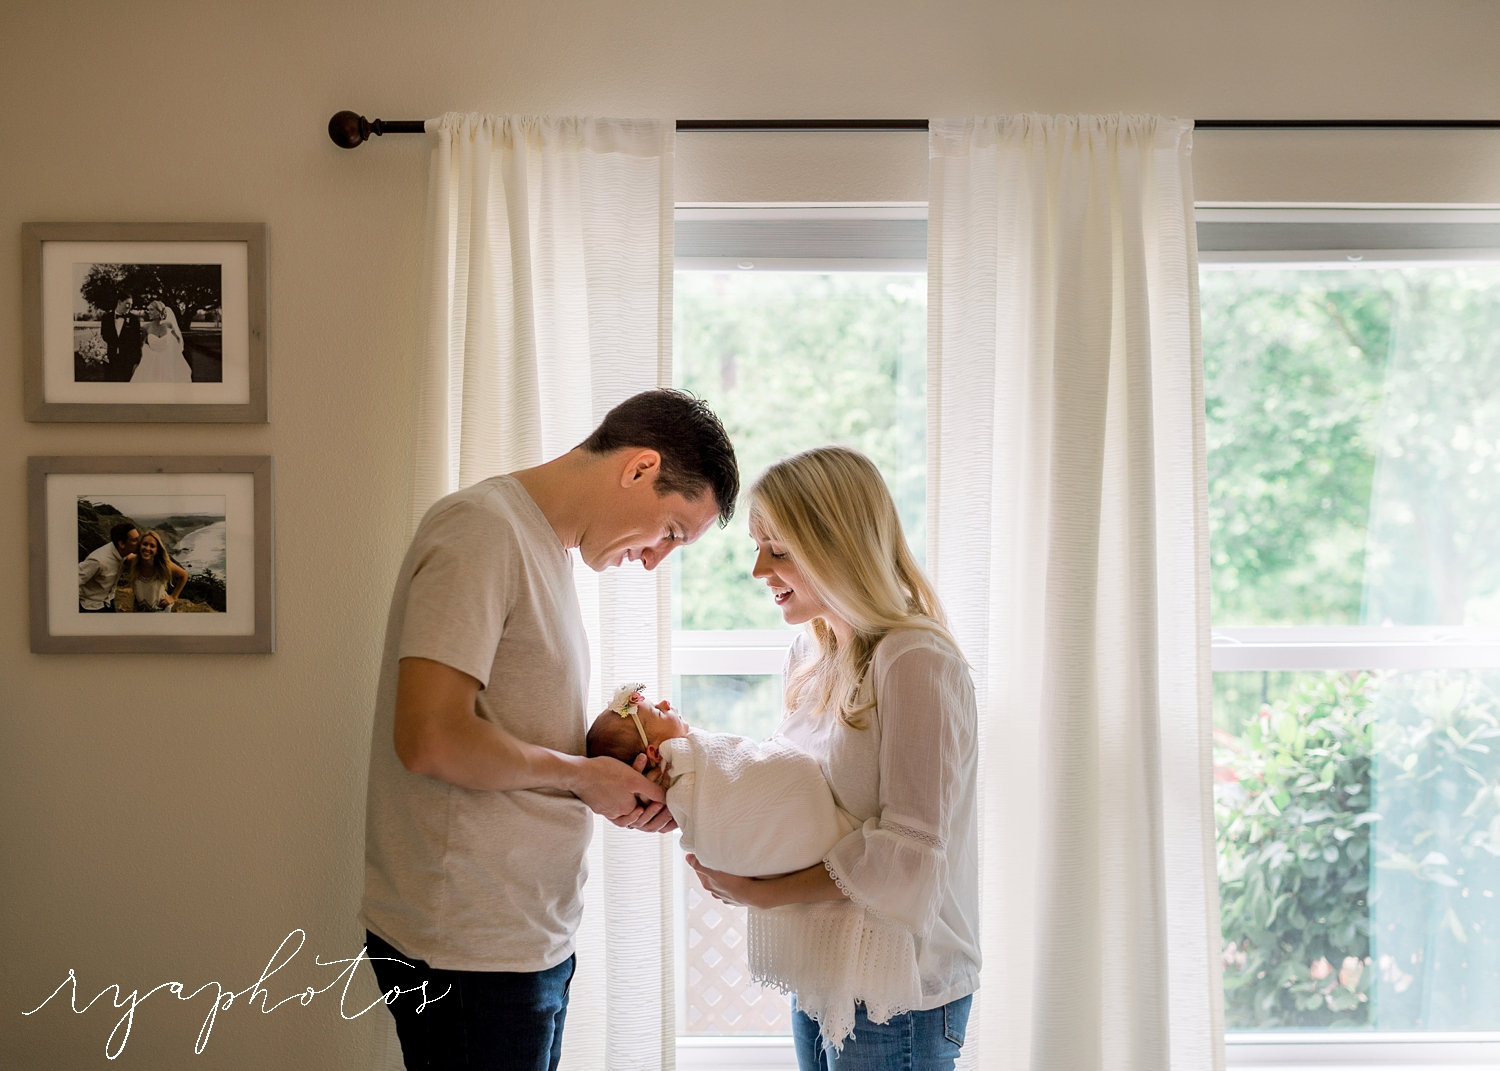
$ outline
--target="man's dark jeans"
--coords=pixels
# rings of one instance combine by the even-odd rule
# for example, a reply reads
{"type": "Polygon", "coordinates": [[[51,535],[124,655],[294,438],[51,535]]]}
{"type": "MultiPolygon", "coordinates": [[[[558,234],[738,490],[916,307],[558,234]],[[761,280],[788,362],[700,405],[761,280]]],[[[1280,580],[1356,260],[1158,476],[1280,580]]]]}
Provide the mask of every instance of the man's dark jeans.
{"type": "Polygon", "coordinates": [[[575,961],[573,956],[554,967],[540,972],[483,972],[442,970],[409,958],[376,935],[367,933],[368,953],[381,991],[388,994],[398,986],[403,993],[388,1007],[394,1016],[407,1070],[416,1071],[556,1071],[560,1061],[563,1028],[575,961]],[[425,995],[419,987],[426,980],[425,995]]]}

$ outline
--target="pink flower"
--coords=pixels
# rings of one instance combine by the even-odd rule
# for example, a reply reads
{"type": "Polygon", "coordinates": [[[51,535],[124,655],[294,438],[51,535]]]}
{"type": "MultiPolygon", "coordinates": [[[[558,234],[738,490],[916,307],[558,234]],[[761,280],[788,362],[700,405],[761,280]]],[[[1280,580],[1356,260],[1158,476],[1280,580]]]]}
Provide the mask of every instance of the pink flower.
{"type": "Polygon", "coordinates": [[[630,682],[619,686],[614,693],[609,708],[621,714],[628,714],[631,709],[644,701],[644,692],[645,684],[641,682],[630,682]]]}
{"type": "Polygon", "coordinates": [[[1324,957],[1320,957],[1310,965],[1310,975],[1313,980],[1320,981],[1328,977],[1332,974],[1333,970],[1331,963],[1324,957]]]}

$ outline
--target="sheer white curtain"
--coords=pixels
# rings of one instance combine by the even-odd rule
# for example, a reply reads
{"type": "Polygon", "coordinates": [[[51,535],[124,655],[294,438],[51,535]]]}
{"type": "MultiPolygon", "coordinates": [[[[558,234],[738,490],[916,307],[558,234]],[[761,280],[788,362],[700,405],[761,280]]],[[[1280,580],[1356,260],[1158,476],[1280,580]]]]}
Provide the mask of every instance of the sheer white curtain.
{"type": "Polygon", "coordinates": [[[1223,1066],[1218,920],[1211,796],[1211,720],[1203,409],[1189,123],[1152,117],[1021,117],[932,122],[930,138],[929,562],[980,689],[984,970],[965,1064],[993,1071],[1202,1071],[1223,1066]]]}
{"type": "MultiPolygon", "coordinates": [[[[670,385],[674,123],[643,120],[509,117],[451,113],[426,124],[431,152],[424,271],[426,298],[411,524],[440,496],[490,476],[541,463],[579,444],[612,406],[640,390],[670,385]]],[[[671,838],[623,831],[600,820],[596,825],[564,1045],[564,1067],[581,1071],[674,1066],[674,1000],[672,991],[671,838]]],[[[593,654],[593,695],[602,711],[616,683],[644,679],[654,695],[668,693],[670,634],[665,608],[671,571],[614,570],[602,577],[577,564],[575,577],[593,654]]]]}

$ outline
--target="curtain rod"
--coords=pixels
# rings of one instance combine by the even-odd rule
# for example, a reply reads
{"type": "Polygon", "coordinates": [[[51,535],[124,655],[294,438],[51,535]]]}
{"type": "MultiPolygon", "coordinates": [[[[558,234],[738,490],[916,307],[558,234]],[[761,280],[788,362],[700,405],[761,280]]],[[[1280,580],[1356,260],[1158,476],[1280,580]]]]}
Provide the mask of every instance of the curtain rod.
{"type": "MultiPolygon", "coordinates": [[[[1205,119],[1194,121],[1196,130],[1405,129],[1500,129],[1499,119],[1205,119]]],[[[927,119],[723,119],[719,120],[676,120],[678,132],[792,132],[927,131],[927,119]]],[[[425,132],[425,120],[367,120],[353,111],[340,111],[329,119],[328,129],[331,140],[342,148],[355,148],[373,135],[425,132]]]]}

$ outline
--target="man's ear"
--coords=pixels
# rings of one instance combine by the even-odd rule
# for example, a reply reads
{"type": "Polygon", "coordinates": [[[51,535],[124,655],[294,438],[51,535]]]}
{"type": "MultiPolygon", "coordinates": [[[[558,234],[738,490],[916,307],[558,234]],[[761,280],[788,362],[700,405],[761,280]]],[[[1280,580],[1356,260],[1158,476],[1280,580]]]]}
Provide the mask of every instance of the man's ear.
{"type": "Polygon", "coordinates": [[[660,468],[661,457],[658,451],[648,448],[641,448],[629,456],[621,472],[621,487],[629,487],[645,479],[645,486],[654,486],[656,475],[660,468]]]}

